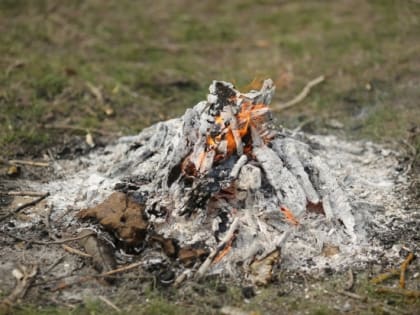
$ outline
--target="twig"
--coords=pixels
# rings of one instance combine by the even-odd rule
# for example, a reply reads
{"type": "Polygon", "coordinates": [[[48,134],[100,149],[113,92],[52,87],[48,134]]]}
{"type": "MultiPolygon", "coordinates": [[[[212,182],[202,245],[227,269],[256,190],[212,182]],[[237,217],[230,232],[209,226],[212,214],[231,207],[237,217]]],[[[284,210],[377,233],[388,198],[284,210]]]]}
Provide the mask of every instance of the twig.
{"type": "Polygon", "coordinates": [[[11,292],[9,296],[4,299],[0,304],[0,311],[5,311],[6,314],[13,305],[20,299],[24,297],[28,289],[31,285],[38,271],[37,265],[29,269],[25,268],[27,267],[21,266],[18,271],[22,274],[22,278],[17,278],[17,284],[13,291],[11,292]]]}
{"type": "Polygon", "coordinates": [[[94,277],[104,277],[115,274],[125,272],[140,266],[144,264],[144,262],[140,261],[141,262],[132,263],[132,264],[117,268],[100,274],[94,277]]]}
{"type": "Polygon", "coordinates": [[[64,259],[67,254],[64,254],[64,255],[60,257],[49,266],[43,273],[43,274],[47,274],[52,270],[64,259]]]}
{"type": "Polygon", "coordinates": [[[302,128],[311,123],[315,121],[316,120],[313,116],[312,118],[309,118],[300,123],[296,128],[292,130],[292,135],[295,135],[302,130],[302,128]]]}
{"type": "Polygon", "coordinates": [[[91,257],[93,256],[91,255],[74,248],[69,246],[65,244],[63,244],[62,247],[64,250],[70,253],[78,255],[82,257],[92,258],[91,257]]]}
{"type": "Polygon", "coordinates": [[[104,98],[102,93],[100,89],[101,88],[99,88],[95,86],[91,83],[90,82],[86,82],[86,85],[95,98],[96,98],[99,103],[103,104],[104,102],[104,98]]]}
{"type": "Polygon", "coordinates": [[[57,291],[65,289],[74,285],[83,283],[93,279],[107,277],[111,275],[128,271],[140,266],[144,265],[144,262],[141,261],[115,269],[99,274],[95,275],[89,275],[83,276],[72,282],[63,284],[53,289],[53,291],[57,291]]]}
{"type": "Polygon", "coordinates": [[[15,196],[24,196],[39,197],[44,195],[46,194],[41,192],[27,191],[0,191],[0,195],[15,196]]]}
{"type": "Polygon", "coordinates": [[[47,125],[49,124],[42,126],[46,129],[59,129],[75,131],[86,133],[89,131],[93,133],[96,133],[103,136],[114,136],[118,133],[112,132],[110,132],[94,128],[85,128],[73,126],[65,125],[47,125]]]}
{"type": "Polygon", "coordinates": [[[239,222],[239,218],[235,218],[230,227],[228,231],[221,242],[212,251],[203,263],[198,270],[195,275],[196,278],[200,278],[204,275],[211,264],[213,260],[220,251],[227,245],[229,241],[233,236],[238,227],[239,222]]]}
{"type": "Polygon", "coordinates": [[[102,296],[98,296],[98,298],[104,302],[106,304],[112,308],[118,313],[121,313],[121,309],[119,308],[113,303],[108,299],[106,297],[102,296]]]}
{"type": "Polygon", "coordinates": [[[27,203],[20,206],[4,215],[0,217],[0,222],[16,214],[20,211],[28,207],[36,205],[38,203],[44,199],[49,196],[49,193],[44,193],[44,194],[30,202],[27,203]]]}
{"type": "Polygon", "coordinates": [[[20,68],[24,66],[25,66],[25,62],[21,60],[20,60],[15,61],[15,62],[8,66],[5,72],[5,76],[8,77],[15,69],[20,68]]]}
{"type": "Polygon", "coordinates": [[[45,162],[28,161],[24,160],[9,160],[8,163],[11,164],[29,165],[30,166],[47,167],[49,166],[49,163],[45,162]]]}
{"type": "Polygon", "coordinates": [[[408,297],[411,297],[420,298],[420,291],[418,290],[410,290],[401,288],[385,287],[379,287],[375,290],[379,293],[387,293],[401,295],[408,297]]]}
{"type": "Polygon", "coordinates": [[[355,293],[350,292],[341,290],[340,290],[336,292],[338,292],[338,293],[349,297],[355,299],[360,300],[366,302],[368,300],[367,297],[362,296],[355,293]]]}
{"type": "Polygon", "coordinates": [[[409,254],[402,264],[400,270],[400,276],[399,285],[401,289],[404,289],[405,287],[405,273],[408,266],[412,261],[414,259],[414,255],[413,252],[410,252],[409,254]]]}
{"type": "Polygon", "coordinates": [[[378,284],[381,283],[386,280],[394,276],[400,275],[400,270],[395,269],[390,271],[379,275],[375,277],[370,280],[370,283],[374,284],[378,284]]]}
{"type": "Polygon", "coordinates": [[[185,269],[175,280],[173,286],[175,287],[179,287],[181,283],[185,281],[186,279],[190,277],[192,272],[191,271],[190,269],[185,269]]]}
{"type": "Polygon", "coordinates": [[[291,107],[300,102],[308,95],[313,87],[321,83],[325,80],[325,77],[322,75],[311,81],[306,84],[306,85],[300,93],[291,100],[285,103],[281,103],[275,106],[272,106],[272,111],[281,111],[291,107]]]}
{"type": "Polygon", "coordinates": [[[70,238],[60,239],[52,241],[39,241],[35,240],[27,239],[14,235],[8,233],[0,230],[1,233],[8,235],[8,236],[18,240],[34,244],[43,245],[61,244],[73,241],[79,240],[91,235],[95,235],[97,233],[93,232],[89,233],[88,234],[70,238]]]}

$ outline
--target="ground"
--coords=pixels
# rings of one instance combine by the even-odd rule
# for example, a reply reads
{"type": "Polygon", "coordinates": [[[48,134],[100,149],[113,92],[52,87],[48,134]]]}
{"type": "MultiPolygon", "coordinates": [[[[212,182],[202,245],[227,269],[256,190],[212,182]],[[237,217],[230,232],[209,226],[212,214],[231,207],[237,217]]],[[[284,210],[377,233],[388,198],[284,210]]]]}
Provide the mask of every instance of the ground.
{"type": "MultiPolygon", "coordinates": [[[[132,134],[155,122],[177,116],[201,99],[213,79],[232,81],[241,89],[257,86],[260,79],[270,77],[276,82],[277,92],[273,103],[278,104],[294,97],[308,81],[320,75],[326,75],[326,81],[314,89],[304,101],[287,110],[276,113],[277,122],[289,128],[301,127],[307,132],[336,134],[347,139],[369,139],[406,153],[407,161],[412,170],[412,200],[419,200],[419,171],[420,85],[420,4],[416,1],[254,1],[216,1],[208,2],[186,1],[102,1],[96,0],[63,2],[51,1],[4,0],[0,4],[0,147],[0,189],[4,190],[13,184],[6,162],[11,159],[42,159],[45,154],[60,158],[77,156],[91,150],[85,140],[88,133],[98,147],[121,135],[132,134]]],[[[322,314],[337,313],[335,306],[349,299],[334,292],[346,275],[303,280],[280,275],[278,282],[264,289],[242,308],[262,313],[277,313],[280,306],[284,312],[322,314]],[[287,278],[299,288],[289,293],[283,286],[287,278]]],[[[140,309],[145,313],[213,313],[231,297],[233,306],[243,304],[241,289],[234,285],[222,288],[217,282],[206,285],[197,284],[186,291],[147,289],[141,296],[149,301],[144,308],[138,299],[114,301],[119,305],[127,305],[127,313],[140,309]]],[[[356,292],[369,297],[369,302],[351,300],[351,312],[381,313],[416,310],[413,299],[376,293],[367,280],[373,274],[357,272],[356,292]]],[[[16,309],[17,313],[70,312],[63,306],[33,305],[34,301],[16,309]]],[[[84,314],[99,313],[109,307],[99,302],[87,302],[72,312],[84,314]]],[[[46,181],[52,174],[36,173],[25,167],[17,179],[37,176],[46,181]]]]}

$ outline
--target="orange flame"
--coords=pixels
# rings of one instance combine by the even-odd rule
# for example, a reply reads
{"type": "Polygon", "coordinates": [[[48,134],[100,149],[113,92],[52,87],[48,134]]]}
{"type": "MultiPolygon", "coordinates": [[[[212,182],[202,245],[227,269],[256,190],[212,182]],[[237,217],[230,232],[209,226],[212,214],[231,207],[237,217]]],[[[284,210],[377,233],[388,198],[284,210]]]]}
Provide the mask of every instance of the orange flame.
{"type": "Polygon", "coordinates": [[[232,248],[232,244],[234,240],[235,236],[234,234],[231,239],[227,242],[225,246],[218,254],[214,259],[212,263],[215,264],[219,263],[231,250],[232,248]]]}
{"type": "MultiPolygon", "coordinates": [[[[258,129],[264,123],[265,115],[269,110],[267,105],[263,104],[253,104],[250,102],[244,101],[241,106],[240,112],[236,116],[238,127],[237,131],[242,141],[247,134],[249,134],[250,126],[252,126],[258,129]]],[[[209,135],[207,139],[207,146],[217,146],[221,141],[226,140],[227,146],[226,158],[233,154],[236,149],[236,145],[235,138],[233,134],[233,130],[230,124],[227,126],[222,128],[221,133],[213,137],[209,135]]],[[[225,122],[221,114],[215,117],[215,123],[221,126],[224,126],[225,122]]],[[[245,148],[249,143],[244,143],[245,148]]]]}
{"type": "Polygon", "coordinates": [[[296,218],[291,211],[291,210],[284,206],[282,206],[281,205],[280,210],[283,214],[285,216],[285,220],[291,224],[296,226],[299,225],[299,221],[296,218]]]}
{"type": "MultiPolygon", "coordinates": [[[[205,160],[210,151],[214,151],[214,156],[213,163],[225,160],[237,151],[237,142],[239,137],[242,144],[244,153],[248,155],[252,153],[252,141],[250,135],[250,128],[251,126],[259,132],[262,139],[267,143],[270,139],[270,134],[265,128],[264,124],[269,110],[268,106],[262,103],[258,104],[254,104],[250,101],[244,100],[242,96],[238,96],[242,101],[239,112],[235,115],[236,123],[229,121],[225,121],[226,113],[221,113],[215,117],[215,124],[218,128],[218,133],[215,135],[208,135],[206,139],[206,144],[203,152],[187,157],[182,166],[183,173],[187,175],[198,176],[201,165],[205,160]],[[193,156],[199,157],[192,159],[193,156]]],[[[233,103],[239,100],[235,98],[229,99],[233,103]]],[[[232,117],[227,118],[231,119],[232,117]]]]}

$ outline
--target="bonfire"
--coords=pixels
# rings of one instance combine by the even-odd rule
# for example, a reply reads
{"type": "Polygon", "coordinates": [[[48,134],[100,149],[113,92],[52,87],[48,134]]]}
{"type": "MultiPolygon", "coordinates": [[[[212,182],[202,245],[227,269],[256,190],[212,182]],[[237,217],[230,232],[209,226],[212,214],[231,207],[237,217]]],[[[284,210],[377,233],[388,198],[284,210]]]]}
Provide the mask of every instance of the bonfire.
{"type": "Polygon", "coordinates": [[[114,161],[114,165],[106,170],[106,177],[114,179],[114,193],[98,205],[82,210],[79,214],[80,219],[95,218],[125,246],[128,251],[141,253],[148,248],[159,248],[174,262],[183,278],[187,276],[201,277],[207,274],[224,274],[259,284],[266,284],[270,279],[273,266],[280,262],[282,248],[291,235],[312,231],[312,242],[323,245],[327,236],[336,242],[353,243],[357,241],[356,231],[357,227],[348,198],[325,163],[315,152],[315,145],[302,135],[293,134],[289,131],[274,127],[269,106],[275,89],[272,80],[265,80],[260,91],[238,92],[231,83],[215,80],[211,85],[207,99],[189,110],[180,118],[157,124],[145,130],[135,138],[127,138],[127,142],[131,142],[129,148],[114,161]],[[316,233],[309,226],[317,223],[316,233]]]}

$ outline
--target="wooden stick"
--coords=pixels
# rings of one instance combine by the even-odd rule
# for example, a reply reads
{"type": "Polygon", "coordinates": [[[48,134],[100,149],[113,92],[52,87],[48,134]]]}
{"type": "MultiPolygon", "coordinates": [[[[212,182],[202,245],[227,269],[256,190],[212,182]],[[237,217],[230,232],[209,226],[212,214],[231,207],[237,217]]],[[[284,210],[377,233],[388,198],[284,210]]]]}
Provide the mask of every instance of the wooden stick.
{"type": "Polygon", "coordinates": [[[325,77],[322,75],[307,83],[303,90],[295,97],[291,100],[285,103],[281,103],[275,106],[272,106],[271,110],[274,111],[281,111],[291,107],[300,102],[308,95],[313,87],[321,83],[325,80],[325,77]]]}
{"type": "Polygon", "coordinates": [[[65,244],[63,244],[62,247],[64,250],[70,253],[78,255],[78,256],[90,258],[93,256],[91,255],[74,248],[69,246],[65,244]]]}
{"type": "Polygon", "coordinates": [[[179,287],[181,283],[191,276],[192,271],[190,269],[186,269],[176,278],[173,284],[174,287],[179,287]]]}
{"type": "Polygon", "coordinates": [[[14,304],[20,299],[24,297],[28,289],[31,285],[38,271],[37,265],[29,269],[23,266],[19,268],[19,270],[23,276],[21,279],[17,279],[17,284],[13,291],[0,303],[0,311],[7,313],[14,304]]]}
{"type": "Polygon", "coordinates": [[[124,266],[105,272],[95,276],[96,277],[104,277],[112,275],[119,273],[125,272],[140,266],[145,264],[141,261],[138,262],[134,263],[124,266]]]}
{"type": "Polygon", "coordinates": [[[212,251],[203,263],[198,270],[195,275],[195,278],[200,278],[204,275],[211,264],[213,260],[220,251],[227,245],[229,241],[233,236],[238,227],[239,221],[240,220],[236,217],[230,226],[229,230],[228,231],[223,239],[212,251]]]}
{"type": "Polygon", "coordinates": [[[70,283],[66,283],[58,286],[55,288],[51,290],[53,291],[57,291],[65,289],[74,285],[83,283],[93,279],[111,276],[112,275],[128,271],[145,264],[145,263],[141,261],[128,265],[99,274],[95,275],[91,275],[83,276],[74,281],[70,283]]]}
{"type": "Polygon", "coordinates": [[[44,195],[46,194],[41,192],[27,191],[0,191],[0,195],[15,196],[24,196],[39,197],[44,195]]]}
{"type": "Polygon", "coordinates": [[[400,275],[400,270],[395,269],[388,272],[384,273],[383,273],[375,277],[370,280],[370,283],[374,284],[378,284],[394,276],[400,275]]]}
{"type": "Polygon", "coordinates": [[[387,293],[401,295],[408,297],[420,298],[420,291],[418,290],[410,290],[401,288],[385,287],[379,287],[375,290],[379,293],[387,293]]]}
{"type": "Polygon", "coordinates": [[[117,307],[117,306],[104,296],[99,296],[97,297],[101,300],[106,304],[112,308],[118,313],[121,313],[121,309],[117,307]]]}
{"type": "Polygon", "coordinates": [[[20,211],[28,207],[36,205],[38,203],[44,199],[49,196],[49,192],[45,193],[39,197],[30,202],[24,204],[11,211],[0,217],[0,222],[16,214],[20,211]]]}
{"type": "Polygon", "coordinates": [[[79,240],[92,235],[96,235],[96,233],[92,231],[93,232],[88,233],[88,234],[70,238],[60,239],[52,241],[42,241],[26,239],[15,235],[10,234],[4,231],[0,230],[1,233],[8,235],[8,236],[18,240],[34,244],[43,245],[62,244],[68,242],[79,240]]]}
{"type": "Polygon", "coordinates": [[[366,302],[368,300],[367,297],[362,296],[355,293],[354,293],[347,291],[340,290],[336,292],[338,292],[338,293],[349,297],[355,299],[360,300],[366,302]]]}
{"type": "Polygon", "coordinates": [[[47,167],[49,166],[49,163],[45,162],[28,161],[24,160],[9,160],[8,163],[11,164],[29,165],[30,166],[47,167]]]}
{"type": "Polygon", "coordinates": [[[409,254],[402,264],[400,270],[400,276],[399,285],[401,289],[405,289],[405,273],[408,266],[412,261],[414,259],[414,255],[413,252],[410,252],[409,254]]]}

